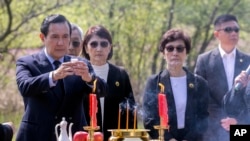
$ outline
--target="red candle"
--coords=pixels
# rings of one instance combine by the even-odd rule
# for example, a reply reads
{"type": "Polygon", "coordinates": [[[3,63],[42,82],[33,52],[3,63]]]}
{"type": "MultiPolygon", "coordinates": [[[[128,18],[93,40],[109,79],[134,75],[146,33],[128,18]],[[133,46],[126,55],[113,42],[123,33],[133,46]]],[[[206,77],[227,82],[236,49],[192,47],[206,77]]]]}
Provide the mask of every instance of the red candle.
{"type": "Polygon", "coordinates": [[[167,127],[168,125],[168,110],[167,99],[165,94],[163,94],[164,90],[164,86],[160,83],[159,85],[161,86],[161,91],[158,95],[158,105],[159,111],[160,121],[160,125],[164,127],[167,127]]]}
{"type": "Polygon", "coordinates": [[[168,123],[168,108],[165,94],[163,94],[159,93],[158,96],[159,113],[159,114],[161,121],[161,126],[167,127],[168,123]]]}
{"type": "Polygon", "coordinates": [[[97,125],[97,120],[96,116],[97,110],[97,103],[96,94],[90,94],[89,97],[90,106],[89,104],[90,108],[89,111],[90,117],[90,121],[91,119],[90,123],[91,127],[96,127],[97,125]]]}

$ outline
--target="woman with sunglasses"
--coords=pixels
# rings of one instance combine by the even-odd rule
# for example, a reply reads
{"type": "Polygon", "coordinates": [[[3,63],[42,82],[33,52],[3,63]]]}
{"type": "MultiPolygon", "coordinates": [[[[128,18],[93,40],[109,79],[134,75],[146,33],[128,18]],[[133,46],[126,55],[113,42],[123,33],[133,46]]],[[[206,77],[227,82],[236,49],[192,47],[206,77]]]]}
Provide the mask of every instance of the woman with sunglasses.
{"type": "Polygon", "coordinates": [[[147,79],[143,100],[143,109],[145,115],[143,121],[145,129],[150,129],[149,134],[152,139],[157,139],[159,135],[158,130],[154,129],[154,125],[160,125],[160,120],[158,106],[158,94],[163,93],[166,97],[167,104],[168,110],[167,112],[168,116],[168,121],[169,129],[164,131],[164,137],[165,141],[198,141],[202,140],[202,136],[205,131],[207,127],[207,121],[208,113],[207,109],[208,103],[208,88],[207,84],[205,80],[199,76],[192,74],[187,68],[183,66],[189,52],[191,48],[190,37],[183,33],[183,31],[178,29],[172,29],[164,33],[160,42],[159,50],[162,54],[167,63],[166,68],[158,73],[151,76],[147,79]],[[163,91],[161,91],[159,84],[161,84],[165,87],[163,91]]]}
{"type": "MultiPolygon", "coordinates": [[[[129,120],[128,118],[129,124],[126,123],[126,112],[124,111],[121,112],[120,128],[125,129],[128,124],[128,128],[133,128],[134,123],[133,120],[134,118],[132,110],[135,106],[135,102],[131,85],[129,77],[126,71],[122,68],[110,63],[108,60],[112,59],[113,51],[112,42],[112,38],[108,30],[104,27],[100,25],[96,25],[89,28],[85,34],[83,45],[83,56],[90,61],[95,72],[97,76],[101,77],[103,79],[107,82],[109,89],[109,93],[104,97],[98,97],[98,104],[97,123],[104,135],[104,141],[108,141],[109,137],[111,136],[111,132],[108,131],[108,129],[118,129],[118,112],[128,101],[130,109],[129,120]]],[[[89,111],[88,97],[84,102],[84,106],[87,117],[86,118],[89,123],[88,111],[89,111]]]]}

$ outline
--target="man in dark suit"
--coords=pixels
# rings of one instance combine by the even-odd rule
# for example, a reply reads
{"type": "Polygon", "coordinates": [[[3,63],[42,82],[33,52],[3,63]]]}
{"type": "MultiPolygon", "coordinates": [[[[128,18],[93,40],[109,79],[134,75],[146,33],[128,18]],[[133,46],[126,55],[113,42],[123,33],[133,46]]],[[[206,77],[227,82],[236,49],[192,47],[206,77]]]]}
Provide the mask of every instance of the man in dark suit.
{"type": "Polygon", "coordinates": [[[100,93],[105,94],[106,90],[106,83],[101,79],[95,76],[93,69],[88,61],[83,59],[71,62],[71,57],[66,55],[70,41],[71,30],[69,21],[62,15],[56,14],[46,17],[43,21],[40,28],[41,32],[40,37],[44,44],[44,49],[38,53],[23,57],[17,60],[16,67],[16,79],[19,90],[23,98],[25,110],[17,136],[17,141],[56,141],[55,130],[55,125],[59,123],[64,116],[68,123],[73,123],[72,134],[79,130],[83,130],[83,126],[87,126],[83,108],[83,96],[92,93],[93,81],[97,79],[96,89],[96,93],[100,93]]]}
{"type": "Polygon", "coordinates": [[[222,104],[223,98],[227,91],[231,89],[233,85],[233,81],[236,75],[247,68],[249,64],[250,58],[249,56],[241,52],[236,48],[239,38],[239,27],[237,19],[234,15],[221,15],[215,20],[214,25],[214,36],[218,39],[219,43],[218,48],[212,50],[208,52],[202,54],[198,56],[197,63],[195,69],[195,73],[202,76],[208,81],[209,91],[210,91],[209,106],[208,108],[210,116],[209,117],[209,124],[208,130],[205,136],[205,140],[212,141],[229,141],[229,135],[228,131],[223,128],[223,123],[236,120],[227,115],[223,108],[222,104]]]}

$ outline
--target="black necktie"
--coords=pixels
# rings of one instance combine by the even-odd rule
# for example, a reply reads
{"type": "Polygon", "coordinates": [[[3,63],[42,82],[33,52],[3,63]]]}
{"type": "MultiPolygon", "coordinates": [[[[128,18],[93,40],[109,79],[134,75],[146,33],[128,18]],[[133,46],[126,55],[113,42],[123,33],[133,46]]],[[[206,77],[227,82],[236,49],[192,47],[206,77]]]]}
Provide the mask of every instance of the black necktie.
{"type": "Polygon", "coordinates": [[[53,63],[56,71],[57,67],[58,69],[61,64],[61,62],[57,60],[56,59],[53,63]]]}
{"type": "MultiPolygon", "coordinates": [[[[53,63],[56,71],[56,69],[58,69],[61,64],[61,62],[57,60],[56,59],[53,63]]],[[[64,88],[63,79],[59,79],[61,80],[58,80],[58,82],[61,87],[63,94],[65,93],[64,90],[64,88]]]]}

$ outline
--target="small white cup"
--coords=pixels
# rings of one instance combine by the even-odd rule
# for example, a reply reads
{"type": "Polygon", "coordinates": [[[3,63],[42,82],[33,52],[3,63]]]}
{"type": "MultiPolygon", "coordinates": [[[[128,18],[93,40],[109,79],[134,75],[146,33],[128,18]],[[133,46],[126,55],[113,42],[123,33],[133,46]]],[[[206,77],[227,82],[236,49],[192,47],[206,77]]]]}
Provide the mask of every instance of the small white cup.
{"type": "Polygon", "coordinates": [[[78,60],[78,58],[73,58],[72,56],[71,61],[72,62],[77,62],[78,60]]]}

